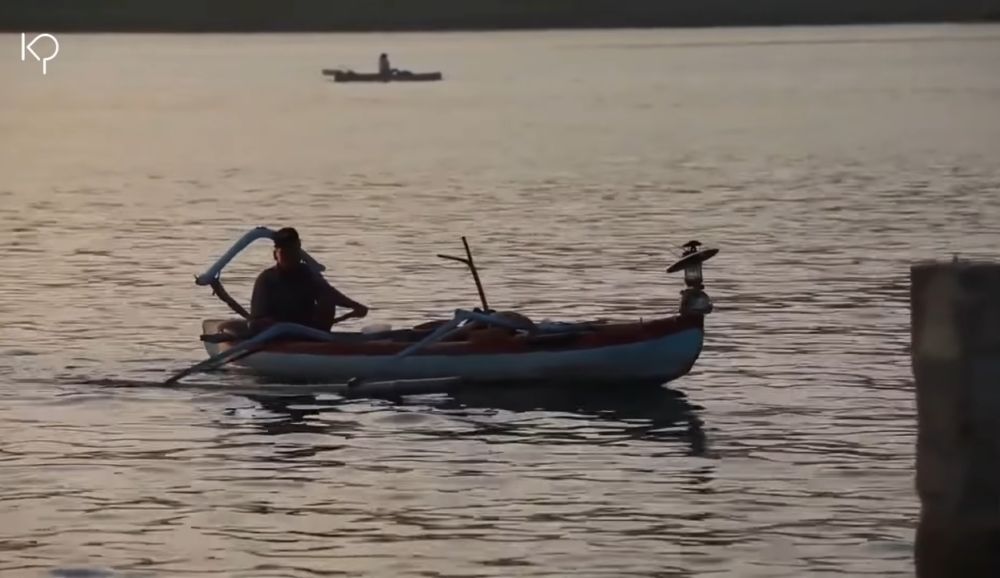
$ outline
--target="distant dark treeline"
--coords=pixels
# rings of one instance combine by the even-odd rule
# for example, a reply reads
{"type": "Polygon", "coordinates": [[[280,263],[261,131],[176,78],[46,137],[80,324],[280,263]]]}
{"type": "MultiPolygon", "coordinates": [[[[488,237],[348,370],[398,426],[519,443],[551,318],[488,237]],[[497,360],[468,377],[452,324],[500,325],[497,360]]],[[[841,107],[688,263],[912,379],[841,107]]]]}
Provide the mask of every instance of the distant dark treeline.
{"type": "Polygon", "coordinates": [[[1000,0],[476,0],[0,0],[0,31],[155,31],[174,32],[444,30],[551,28],[660,27],[918,22],[959,22],[1000,20],[1000,0]]]}

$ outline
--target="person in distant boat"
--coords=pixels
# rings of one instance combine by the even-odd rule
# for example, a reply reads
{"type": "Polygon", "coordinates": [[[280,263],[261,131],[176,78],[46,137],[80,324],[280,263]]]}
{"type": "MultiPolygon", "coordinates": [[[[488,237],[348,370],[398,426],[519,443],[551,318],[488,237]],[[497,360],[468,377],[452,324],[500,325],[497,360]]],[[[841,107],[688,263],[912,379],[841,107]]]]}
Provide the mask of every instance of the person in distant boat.
{"type": "Polygon", "coordinates": [[[261,272],[255,282],[251,301],[250,322],[250,331],[257,332],[276,322],[293,322],[329,332],[336,315],[336,306],[342,306],[353,310],[350,316],[361,318],[367,316],[368,308],[348,297],[329,284],[319,273],[314,271],[302,260],[301,241],[295,228],[287,227],[276,232],[273,238],[275,266],[261,272]]]}
{"type": "Polygon", "coordinates": [[[394,72],[390,64],[389,59],[386,53],[382,53],[379,58],[379,64],[378,68],[380,76],[390,76],[394,72]]]}

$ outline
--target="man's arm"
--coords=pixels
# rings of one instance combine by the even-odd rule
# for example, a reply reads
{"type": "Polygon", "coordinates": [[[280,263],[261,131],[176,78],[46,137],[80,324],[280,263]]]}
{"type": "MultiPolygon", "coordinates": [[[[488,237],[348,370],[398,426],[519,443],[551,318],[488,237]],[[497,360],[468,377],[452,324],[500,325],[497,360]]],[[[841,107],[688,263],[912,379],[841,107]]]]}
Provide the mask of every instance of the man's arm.
{"type": "Polygon", "coordinates": [[[320,303],[326,303],[351,309],[356,313],[358,317],[363,317],[367,315],[368,309],[366,306],[350,298],[331,285],[331,284],[317,272],[314,273],[319,288],[319,299],[320,303]]]}
{"type": "Polygon", "coordinates": [[[251,301],[250,316],[249,323],[252,331],[258,331],[267,327],[275,322],[273,309],[271,292],[266,279],[266,272],[258,275],[254,285],[251,301]]]}

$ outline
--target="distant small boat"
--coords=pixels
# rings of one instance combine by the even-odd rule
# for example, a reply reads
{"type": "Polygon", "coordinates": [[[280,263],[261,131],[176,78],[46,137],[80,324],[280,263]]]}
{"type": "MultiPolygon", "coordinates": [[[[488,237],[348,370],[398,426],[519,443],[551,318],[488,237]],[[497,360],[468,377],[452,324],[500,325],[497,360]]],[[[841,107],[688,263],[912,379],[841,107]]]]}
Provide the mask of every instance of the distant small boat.
{"type": "Polygon", "coordinates": [[[350,70],[330,69],[323,69],[321,73],[325,76],[332,76],[335,82],[415,82],[438,81],[442,80],[443,76],[441,72],[434,72],[416,73],[408,71],[395,71],[391,74],[385,75],[377,73],[358,73],[350,70]]]}

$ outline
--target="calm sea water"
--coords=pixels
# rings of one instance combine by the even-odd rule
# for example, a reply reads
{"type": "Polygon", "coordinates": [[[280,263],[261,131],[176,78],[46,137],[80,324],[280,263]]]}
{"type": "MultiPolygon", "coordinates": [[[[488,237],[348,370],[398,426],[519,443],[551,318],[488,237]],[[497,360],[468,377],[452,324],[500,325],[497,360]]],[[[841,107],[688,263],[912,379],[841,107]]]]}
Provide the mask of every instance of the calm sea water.
{"type": "MultiPolygon", "coordinates": [[[[907,576],[918,507],[913,487],[914,406],[908,352],[908,266],[919,258],[962,256],[996,257],[1000,244],[1000,27],[935,26],[758,30],[560,32],[426,35],[65,36],[47,74],[17,59],[19,35],[0,36],[0,236],[5,274],[0,279],[0,576],[907,576]],[[404,325],[477,304],[470,278],[434,254],[460,251],[460,235],[469,235],[493,306],[556,319],[650,317],[675,310],[681,283],[663,270],[692,237],[723,249],[705,271],[718,310],[709,317],[706,349],[693,373],[661,391],[559,394],[555,392],[419,397],[401,402],[270,397],[211,389],[254,384],[232,375],[201,376],[193,387],[161,388],[150,384],[205,356],[197,340],[200,319],[227,315],[225,307],[191,280],[238,236],[254,225],[295,225],[342,290],[373,307],[369,321],[404,325]],[[336,86],[319,76],[323,67],[373,69],[382,50],[401,68],[444,71],[444,83],[336,86]]],[[[225,277],[234,295],[245,301],[254,274],[270,262],[264,245],[246,254],[225,277]]]]}

